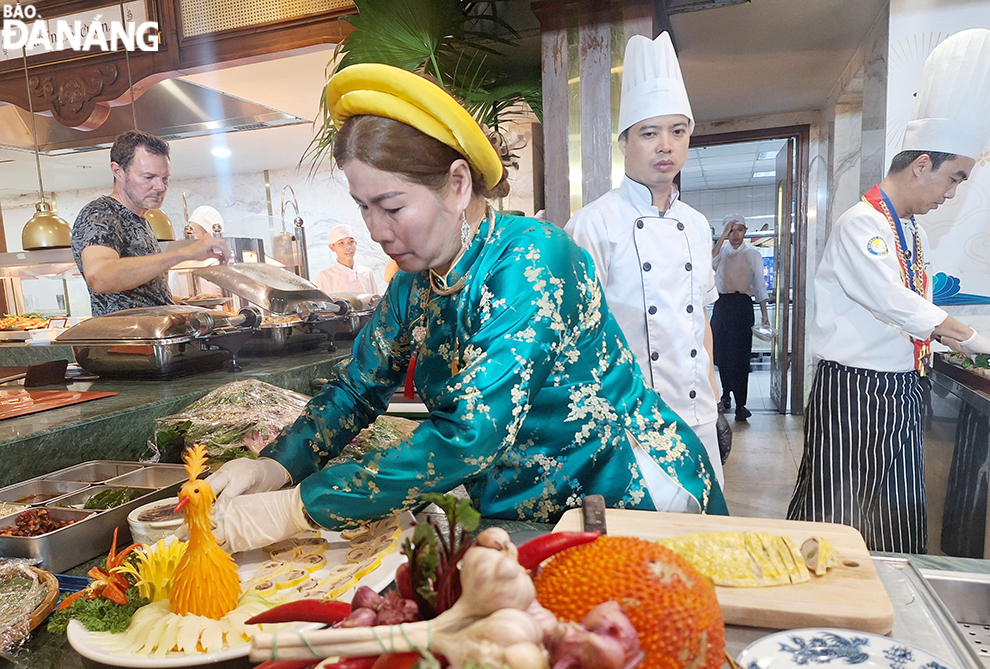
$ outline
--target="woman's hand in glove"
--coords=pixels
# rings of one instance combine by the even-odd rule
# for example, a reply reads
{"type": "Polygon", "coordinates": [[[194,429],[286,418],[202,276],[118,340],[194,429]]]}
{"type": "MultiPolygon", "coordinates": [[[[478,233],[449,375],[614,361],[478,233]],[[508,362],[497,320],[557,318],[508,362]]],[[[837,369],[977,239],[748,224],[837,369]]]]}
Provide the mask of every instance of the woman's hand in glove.
{"type": "Polygon", "coordinates": [[[305,530],[313,528],[307,520],[298,485],[288,489],[237,496],[230,501],[221,514],[215,514],[216,527],[214,534],[225,551],[232,554],[266,546],[292,537],[305,530]]]}
{"type": "Polygon", "coordinates": [[[253,459],[245,458],[238,458],[223,464],[216,473],[205,479],[217,496],[215,512],[221,516],[224,508],[235,498],[241,495],[267,492],[279,489],[292,481],[287,470],[274,459],[266,458],[253,459]]]}

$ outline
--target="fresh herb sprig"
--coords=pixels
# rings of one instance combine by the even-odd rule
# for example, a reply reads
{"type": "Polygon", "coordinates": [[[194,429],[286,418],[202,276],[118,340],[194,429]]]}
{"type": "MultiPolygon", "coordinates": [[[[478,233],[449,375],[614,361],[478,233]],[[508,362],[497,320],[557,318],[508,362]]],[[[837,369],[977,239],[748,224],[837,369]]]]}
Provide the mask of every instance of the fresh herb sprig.
{"type": "Polygon", "coordinates": [[[473,508],[469,499],[458,498],[450,495],[432,493],[424,496],[425,501],[434,503],[443,510],[447,520],[446,532],[432,519],[417,525],[412,538],[405,541],[402,550],[408,559],[415,600],[424,618],[431,619],[452,606],[460,596],[461,592],[459,573],[457,565],[464,554],[474,543],[473,533],[480,523],[480,513],[473,508]]]}
{"type": "Polygon", "coordinates": [[[124,632],[137,609],[148,604],[149,600],[140,596],[137,586],[133,586],[125,592],[128,604],[124,605],[117,604],[103,597],[97,597],[91,600],[81,597],[72,603],[68,608],[54,612],[49,619],[47,630],[54,634],[64,634],[71,619],[77,619],[90,631],[103,631],[115,633],[124,632]]]}

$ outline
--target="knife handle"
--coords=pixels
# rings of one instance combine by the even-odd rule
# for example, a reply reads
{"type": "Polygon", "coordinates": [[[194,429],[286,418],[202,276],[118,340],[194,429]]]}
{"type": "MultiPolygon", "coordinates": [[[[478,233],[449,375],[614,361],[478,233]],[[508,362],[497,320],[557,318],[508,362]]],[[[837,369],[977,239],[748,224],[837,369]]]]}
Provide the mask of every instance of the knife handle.
{"type": "Polygon", "coordinates": [[[586,496],[582,501],[582,512],[584,531],[599,531],[602,536],[607,535],[606,524],[606,510],[604,496],[596,494],[586,496]]]}

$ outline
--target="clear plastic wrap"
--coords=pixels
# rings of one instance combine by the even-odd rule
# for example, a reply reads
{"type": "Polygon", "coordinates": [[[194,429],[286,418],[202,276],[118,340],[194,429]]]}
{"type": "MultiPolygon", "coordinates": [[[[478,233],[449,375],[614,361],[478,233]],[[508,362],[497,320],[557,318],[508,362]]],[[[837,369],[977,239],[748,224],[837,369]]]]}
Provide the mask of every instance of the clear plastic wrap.
{"type": "Polygon", "coordinates": [[[282,429],[293,422],[300,415],[310,398],[305,395],[256,380],[248,380],[229,383],[214,390],[176,414],[155,420],[154,437],[149,443],[152,461],[178,462],[183,449],[200,442],[206,447],[211,463],[218,463],[239,457],[254,457],[279,434],[282,429]]]}
{"type": "Polygon", "coordinates": [[[0,560],[0,651],[9,651],[19,646],[26,638],[29,633],[48,612],[37,611],[50,597],[50,590],[41,577],[42,573],[21,562],[13,560],[0,560]]]}

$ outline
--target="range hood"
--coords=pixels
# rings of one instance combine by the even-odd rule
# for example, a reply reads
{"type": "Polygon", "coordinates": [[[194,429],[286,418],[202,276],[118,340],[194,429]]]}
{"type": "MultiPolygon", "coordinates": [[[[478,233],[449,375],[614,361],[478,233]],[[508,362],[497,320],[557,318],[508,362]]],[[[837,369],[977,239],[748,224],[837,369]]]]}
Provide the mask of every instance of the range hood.
{"type": "MultiPolygon", "coordinates": [[[[134,102],[138,128],[168,141],[212,134],[298,124],[311,121],[180,79],[171,79],[155,84],[134,102]]],[[[110,148],[116,136],[135,127],[130,103],[112,107],[108,118],[99,128],[89,131],[66,127],[46,115],[36,114],[38,138],[41,153],[51,156],[110,148]]],[[[0,107],[0,147],[34,152],[30,113],[14,105],[0,107]]]]}

